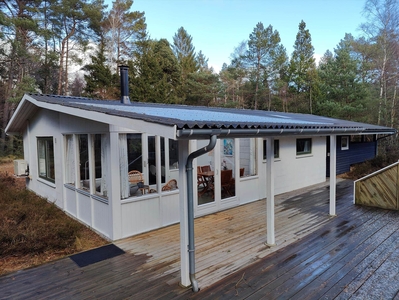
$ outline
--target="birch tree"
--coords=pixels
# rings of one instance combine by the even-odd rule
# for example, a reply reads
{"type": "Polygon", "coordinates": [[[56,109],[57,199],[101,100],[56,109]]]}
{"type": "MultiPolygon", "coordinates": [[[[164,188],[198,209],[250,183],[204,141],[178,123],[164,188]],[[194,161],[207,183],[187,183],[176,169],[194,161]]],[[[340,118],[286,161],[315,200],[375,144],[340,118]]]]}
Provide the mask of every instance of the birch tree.
{"type": "Polygon", "coordinates": [[[375,45],[375,50],[373,59],[374,69],[377,76],[375,78],[379,85],[379,98],[377,123],[380,125],[393,125],[388,122],[393,123],[393,117],[395,112],[396,94],[396,88],[398,81],[398,59],[399,54],[398,50],[399,46],[398,40],[399,32],[399,17],[398,2],[395,0],[367,0],[364,8],[364,12],[367,22],[361,25],[361,28],[367,36],[369,43],[375,45]],[[395,88],[390,89],[389,85],[391,83],[395,88]],[[389,90],[393,90],[392,94],[389,96],[389,90]],[[389,105],[389,98],[391,98],[391,105],[389,105]],[[389,117],[389,109],[391,112],[389,117]]]}

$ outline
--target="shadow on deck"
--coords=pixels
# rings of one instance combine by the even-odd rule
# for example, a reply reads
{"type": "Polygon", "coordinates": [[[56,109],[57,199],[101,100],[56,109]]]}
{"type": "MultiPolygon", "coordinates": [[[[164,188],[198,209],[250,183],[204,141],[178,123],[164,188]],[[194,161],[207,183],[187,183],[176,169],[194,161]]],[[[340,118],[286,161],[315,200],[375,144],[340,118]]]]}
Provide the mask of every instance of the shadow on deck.
{"type": "Polygon", "coordinates": [[[296,299],[347,298],[354,296],[360,299],[371,298],[393,299],[399,289],[397,283],[399,276],[399,231],[398,212],[356,206],[352,204],[353,181],[340,181],[337,188],[337,218],[328,217],[328,185],[324,184],[286,194],[276,196],[276,246],[270,247],[266,243],[266,206],[264,200],[195,219],[197,277],[201,291],[195,294],[178,286],[180,275],[179,224],[115,242],[127,253],[79,268],[70,258],[64,259],[38,267],[0,277],[0,299],[26,299],[31,298],[50,299],[80,299],[84,298],[109,299],[185,299],[189,298],[202,299],[255,299],[292,298],[296,299]]]}

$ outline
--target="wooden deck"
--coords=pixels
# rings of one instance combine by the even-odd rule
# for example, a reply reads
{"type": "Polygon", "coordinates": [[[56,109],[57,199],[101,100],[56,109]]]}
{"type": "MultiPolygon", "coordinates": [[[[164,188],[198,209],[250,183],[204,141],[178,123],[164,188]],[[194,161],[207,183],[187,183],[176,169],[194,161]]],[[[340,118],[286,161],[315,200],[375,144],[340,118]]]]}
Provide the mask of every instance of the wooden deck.
{"type": "Polygon", "coordinates": [[[175,225],[114,243],[125,250],[125,254],[80,268],[69,258],[64,259],[38,267],[0,277],[0,299],[175,299],[261,299],[287,298],[300,299],[344,299],[352,297],[359,299],[391,299],[396,297],[399,290],[399,212],[352,205],[353,185],[352,181],[340,181],[337,190],[337,217],[328,217],[328,186],[322,185],[309,189],[282,195],[276,197],[276,247],[266,246],[266,225],[265,200],[196,219],[195,224],[197,277],[201,291],[195,294],[178,286],[180,276],[179,245],[179,226],[175,225]]]}

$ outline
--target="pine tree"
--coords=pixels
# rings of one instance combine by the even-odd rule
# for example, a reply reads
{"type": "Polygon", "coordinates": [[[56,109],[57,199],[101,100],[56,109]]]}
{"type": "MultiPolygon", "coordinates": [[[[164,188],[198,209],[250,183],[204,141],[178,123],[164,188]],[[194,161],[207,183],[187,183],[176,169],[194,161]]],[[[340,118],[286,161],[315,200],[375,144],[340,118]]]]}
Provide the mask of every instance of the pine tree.
{"type": "Polygon", "coordinates": [[[140,54],[135,61],[129,61],[129,66],[131,89],[131,100],[146,102],[169,103],[177,103],[181,102],[177,91],[180,86],[180,79],[181,75],[180,68],[170,46],[169,42],[165,38],[158,41],[149,40],[141,44],[140,54]]]}
{"type": "Polygon", "coordinates": [[[192,38],[183,27],[180,27],[177,32],[173,38],[173,51],[181,68],[183,77],[186,77],[189,73],[196,72],[199,67],[197,63],[196,58],[195,48],[192,43],[192,38]]]}
{"type": "Polygon", "coordinates": [[[252,70],[249,79],[253,81],[255,88],[252,107],[255,109],[262,108],[259,102],[261,98],[265,99],[267,103],[265,108],[270,109],[272,89],[276,88],[275,84],[279,75],[280,70],[286,63],[287,57],[285,48],[282,46],[280,36],[277,30],[273,30],[273,28],[270,24],[266,29],[260,21],[249,36],[248,49],[245,55],[245,61],[249,69],[252,70]]]}
{"type": "Polygon", "coordinates": [[[51,5],[49,18],[52,22],[51,27],[53,29],[54,37],[60,44],[59,55],[59,64],[58,83],[57,94],[65,94],[68,90],[68,78],[70,61],[76,57],[72,51],[72,48],[78,48],[82,52],[98,31],[98,25],[101,21],[102,17],[103,4],[102,0],[89,2],[88,0],[61,0],[56,2],[51,5]]]}
{"type": "Polygon", "coordinates": [[[306,23],[302,20],[299,25],[299,30],[297,34],[293,53],[289,65],[289,87],[291,92],[298,98],[297,101],[303,101],[308,102],[307,109],[301,108],[301,104],[297,105],[297,111],[313,113],[313,105],[312,103],[313,99],[312,90],[314,93],[314,87],[316,80],[316,68],[314,56],[314,48],[311,42],[311,36],[309,31],[306,27],[306,23]]]}
{"type": "Polygon", "coordinates": [[[1,41],[0,53],[2,58],[0,67],[4,73],[2,88],[3,95],[0,98],[1,124],[0,147],[0,153],[4,153],[7,148],[12,149],[12,138],[6,137],[4,129],[11,118],[18,102],[20,100],[19,96],[24,87],[29,91],[34,90],[35,85],[31,76],[33,65],[37,58],[33,40],[38,30],[37,23],[35,19],[35,13],[39,4],[35,1],[28,1],[24,0],[18,1],[14,0],[12,1],[4,1],[0,2],[0,9],[1,41]]]}
{"type": "Polygon", "coordinates": [[[82,69],[85,73],[84,78],[86,82],[86,85],[84,89],[86,96],[95,98],[104,99],[117,99],[119,91],[116,87],[117,85],[117,80],[116,75],[112,75],[111,71],[107,64],[106,58],[104,38],[103,40],[102,38],[99,47],[95,54],[90,56],[91,60],[91,64],[85,65],[82,69]]]}
{"type": "Polygon", "coordinates": [[[335,50],[335,56],[330,52],[326,53],[320,63],[318,71],[321,83],[320,87],[321,93],[320,98],[320,102],[317,107],[317,113],[323,115],[338,118],[359,121],[367,121],[364,119],[367,106],[367,100],[369,99],[368,84],[362,81],[359,68],[361,64],[359,62],[353,54],[353,37],[347,33],[344,39],[340,42],[335,50]]]}

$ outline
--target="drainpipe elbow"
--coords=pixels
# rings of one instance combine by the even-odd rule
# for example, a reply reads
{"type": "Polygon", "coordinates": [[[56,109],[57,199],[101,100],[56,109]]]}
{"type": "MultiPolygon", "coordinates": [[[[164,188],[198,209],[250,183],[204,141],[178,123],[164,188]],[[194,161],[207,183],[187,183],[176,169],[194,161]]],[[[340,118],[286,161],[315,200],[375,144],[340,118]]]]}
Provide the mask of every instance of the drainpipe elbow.
{"type": "Polygon", "coordinates": [[[190,279],[192,286],[193,293],[194,292],[198,292],[199,290],[198,283],[195,277],[195,274],[190,274],[190,279]]]}

